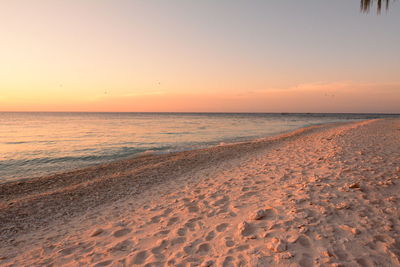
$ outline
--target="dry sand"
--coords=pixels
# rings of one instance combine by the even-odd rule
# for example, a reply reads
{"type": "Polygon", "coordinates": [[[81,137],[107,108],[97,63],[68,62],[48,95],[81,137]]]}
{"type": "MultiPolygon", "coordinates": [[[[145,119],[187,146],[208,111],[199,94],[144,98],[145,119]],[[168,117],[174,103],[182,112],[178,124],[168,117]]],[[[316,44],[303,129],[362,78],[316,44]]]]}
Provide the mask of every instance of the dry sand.
{"type": "Polygon", "coordinates": [[[0,266],[256,266],[400,266],[400,176],[400,120],[386,119],[308,127],[285,135],[250,142],[158,156],[148,156],[51,176],[0,185],[0,266]]]}

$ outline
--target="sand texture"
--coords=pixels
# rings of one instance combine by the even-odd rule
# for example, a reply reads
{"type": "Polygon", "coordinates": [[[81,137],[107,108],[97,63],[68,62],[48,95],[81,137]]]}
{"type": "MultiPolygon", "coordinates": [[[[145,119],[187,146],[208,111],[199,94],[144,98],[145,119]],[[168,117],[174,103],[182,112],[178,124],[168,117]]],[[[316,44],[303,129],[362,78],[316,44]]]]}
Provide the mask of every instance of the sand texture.
{"type": "Polygon", "coordinates": [[[349,123],[331,124],[309,127],[288,134],[249,142],[165,155],[152,155],[65,173],[23,181],[0,184],[0,266],[270,266],[400,266],[400,120],[385,119],[349,123]]]}

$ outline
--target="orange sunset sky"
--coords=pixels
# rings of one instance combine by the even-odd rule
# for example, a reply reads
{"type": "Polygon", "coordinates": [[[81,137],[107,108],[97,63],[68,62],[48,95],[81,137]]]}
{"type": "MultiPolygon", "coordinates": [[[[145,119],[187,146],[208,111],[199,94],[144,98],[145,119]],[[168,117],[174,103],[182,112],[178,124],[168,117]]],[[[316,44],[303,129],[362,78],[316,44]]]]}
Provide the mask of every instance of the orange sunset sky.
{"type": "Polygon", "coordinates": [[[291,1],[287,0],[277,1],[120,1],[92,0],[84,1],[17,0],[2,2],[0,14],[0,111],[65,111],[232,112],[367,112],[400,113],[400,35],[397,30],[400,23],[400,3],[394,2],[391,9],[378,16],[373,13],[365,14],[359,13],[359,1],[291,1]]]}

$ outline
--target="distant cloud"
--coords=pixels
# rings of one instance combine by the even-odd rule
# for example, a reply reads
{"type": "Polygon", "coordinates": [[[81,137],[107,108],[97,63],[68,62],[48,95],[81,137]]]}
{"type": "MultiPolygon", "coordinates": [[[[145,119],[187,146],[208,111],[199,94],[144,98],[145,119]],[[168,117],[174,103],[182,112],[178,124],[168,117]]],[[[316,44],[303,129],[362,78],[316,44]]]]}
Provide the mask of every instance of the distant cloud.
{"type": "Polygon", "coordinates": [[[274,89],[257,91],[246,99],[250,102],[253,101],[253,105],[264,103],[269,111],[296,112],[400,112],[400,84],[392,83],[388,84],[345,82],[336,82],[334,83],[318,83],[300,84],[296,86],[284,89],[274,89]]]}

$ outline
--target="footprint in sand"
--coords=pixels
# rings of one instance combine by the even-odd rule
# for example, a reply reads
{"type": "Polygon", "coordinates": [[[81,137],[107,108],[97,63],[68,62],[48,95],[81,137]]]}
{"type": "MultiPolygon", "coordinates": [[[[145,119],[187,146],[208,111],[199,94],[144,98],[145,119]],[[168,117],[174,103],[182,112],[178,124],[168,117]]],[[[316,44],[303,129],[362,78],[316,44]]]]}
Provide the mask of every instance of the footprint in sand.
{"type": "Polygon", "coordinates": [[[173,217],[168,220],[168,224],[167,225],[169,226],[179,221],[179,217],[173,217]]]}
{"type": "Polygon", "coordinates": [[[205,236],[206,241],[211,241],[215,236],[215,232],[214,231],[210,231],[206,236],[206,238],[205,236]]]}
{"type": "Polygon", "coordinates": [[[230,225],[227,223],[221,223],[223,224],[218,224],[220,225],[216,226],[216,231],[218,232],[222,232],[226,230],[226,228],[230,225]]]}
{"type": "Polygon", "coordinates": [[[156,215],[158,216],[155,216],[150,219],[150,223],[158,223],[162,217],[161,215],[156,215]]]}
{"type": "Polygon", "coordinates": [[[195,218],[189,219],[184,225],[184,227],[188,228],[191,231],[195,231],[196,222],[201,220],[203,218],[201,217],[197,217],[195,218]]]}
{"type": "Polygon", "coordinates": [[[235,244],[236,243],[232,240],[226,240],[225,245],[228,247],[233,247],[235,244]]]}
{"type": "Polygon", "coordinates": [[[179,228],[176,232],[178,236],[185,236],[186,232],[186,228],[179,228]]]}
{"type": "Polygon", "coordinates": [[[117,237],[121,237],[131,232],[131,229],[127,228],[123,228],[123,229],[118,230],[113,233],[113,236],[119,238],[117,237]]]}
{"type": "Polygon", "coordinates": [[[96,246],[92,246],[84,248],[81,252],[83,254],[90,253],[95,247],[96,246]]]}
{"type": "Polygon", "coordinates": [[[112,253],[124,253],[122,252],[128,253],[130,249],[131,248],[132,248],[134,244],[131,240],[127,239],[125,240],[120,242],[109,248],[108,251],[112,253]]]}
{"type": "Polygon", "coordinates": [[[238,216],[237,215],[235,212],[231,211],[229,212],[229,216],[234,217],[238,216]]]}
{"type": "Polygon", "coordinates": [[[151,249],[151,252],[154,254],[161,254],[163,250],[167,247],[168,243],[168,241],[166,240],[161,240],[158,245],[158,246],[155,247],[151,249]]]}
{"type": "Polygon", "coordinates": [[[101,267],[110,265],[113,261],[111,260],[105,260],[107,261],[103,261],[98,263],[93,266],[94,267],[101,267]]]}
{"type": "Polygon", "coordinates": [[[203,243],[199,245],[197,251],[198,254],[207,255],[211,249],[210,245],[207,243],[203,243]]]}
{"type": "Polygon", "coordinates": [[[169,230],[164,230],[160,231],[153,235],[155,236],[166,235],[171,231],[169,230]]]}
{"type": "Polygon", "coordinates": [[[148,256],[148,255],[147,251],[141,251],[137,253],[136,253],[133,257],[131,261],[131,265],[133,264],[137,265],[138,264],[143,264],[146,259],[148,256]]]}
{"type": "Polygon", "coordinates": [[[198,188],[197,188],[192,191],[197,194],[198,194],[202,191],[198,188]]]}
{"type": "Polygon", "coordinates": [[[57,253],[59,253],[63,255],[69,255],[73,253],[77,248],[78,247],[75,246],[71,247],[62,249],[57,253]]]}
{"type": "Polygon", "coordinates": [[[162,216],[164,217],[169,215],[173,210],[172,208],[168,208],[164,210],[162,216]]]}
{"type": "Polygon", "coordinates": [[[237,262],[236,266],[247,266],[247,262],[244,256],[240,254],[239,253],[237,262]]]}
{"type": "Polygon", "coordinates": [[[53,252],[56,247],[54,245],[50,245],[50,246],[43,247],[42,252],[42,254],[47,255],[53,252]]]}
{"type": "Polygon", "coordinates": [[[214,217],[216,215],[216,211],[212,211],[206,214],[206,216],[210,218],[210,217],[214,217]]]}
{"type": "Polygon", "coordinates": [[[172,239],[170,243],[171,245],[172,246],[184,243],[186,240],[186,238],[184,237],[178,237],[173,239],[172,239]]]}
{"type": "Polygon", "coordinates": [[[234,257],[231,256],[227,256],[222,263],[222,266],[225,267],[234,267],[234,257]]]}
{"type": "Polygon", "coordinates": [[[235,248],[236,251],[244,251],[249,249],[249,245],[245,244],[247,245],[240,245],[235,248]]]}
{"type": "Polygon", "coordinates": [[[198,204],[192,203],[185,205],[186,206],[188,211],[191,213],[195,213],[199,211],[199,209],[197,205],[198,204]]]}
{"type": "Polygon", "coordinates": [[[227,204],[229,201],[229,197],[225,196],[223,197],[222,198],[218,200],[213,203],[213,206],[221,206],[227,204]]]}
{"type": "Polygon", "coordinates": [[[188,254],[192,253],[195,248],[196,248],[198,244],[202,242],[202,240],[200,239],[196,239],[196,240],[186,245],[183,249],[184,253],[188,254]]]}
{"type": "Polygon", "coordinates": [[[240,199],[246,198],[244,199],[246,199],[252,196],[257,195],[257,192],[253,191],[249,191],[251,192],[247,192],[243,194],[238,198],[240,199]]]}
{"type": "Polygon", "coordinates": [[[219,209],[216,211],[216,215],[223,214],[224,213],[228,213],[229,211],[228,207],[224,206],[223,207],[219,209]]]}
{"type": "Polygon", "coordinates": [[[190,230],[191,231],[195,231],[195,223],[193,222],[186,222],[184,225],[184,227],[190,230]]]}

